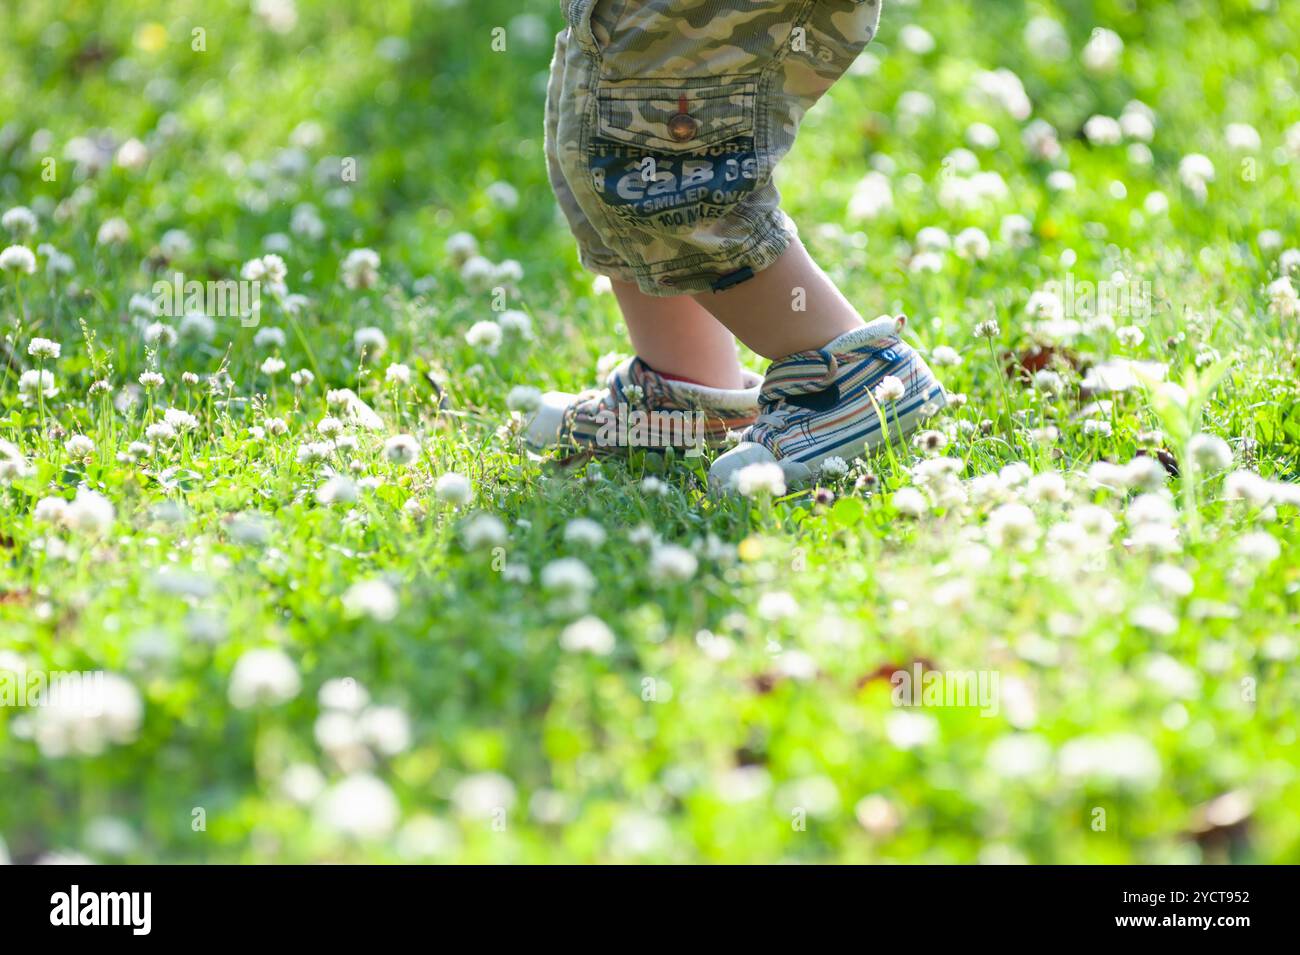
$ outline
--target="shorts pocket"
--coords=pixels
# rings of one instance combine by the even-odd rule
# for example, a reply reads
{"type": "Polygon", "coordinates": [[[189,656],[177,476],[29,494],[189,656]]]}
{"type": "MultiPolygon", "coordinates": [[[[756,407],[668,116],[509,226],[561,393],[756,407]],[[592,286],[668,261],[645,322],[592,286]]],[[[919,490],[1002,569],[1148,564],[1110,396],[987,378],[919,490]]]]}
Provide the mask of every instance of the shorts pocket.
{"type": "Polygon", "coordinates": [[[727,81],[686,81],[681,85],[605,82],[596,89],[597,110],[584,147],[592,186],[609,213],[624,226],[663,232],[691,232],[722,218],[759,185],[764,174],[760,136],[756,135],[757,77],[727,81]]]}
{"type": "Polygon", "coordinates": [[[597,90],[598,112],[597,136],[631,145],[658,151],[678,153],[704,149],[722,141],[738,137],[753,137],[757,80],[741,80],[694,87],[649,86],[638,82],[626,84],[610,83],[597,90]]]}

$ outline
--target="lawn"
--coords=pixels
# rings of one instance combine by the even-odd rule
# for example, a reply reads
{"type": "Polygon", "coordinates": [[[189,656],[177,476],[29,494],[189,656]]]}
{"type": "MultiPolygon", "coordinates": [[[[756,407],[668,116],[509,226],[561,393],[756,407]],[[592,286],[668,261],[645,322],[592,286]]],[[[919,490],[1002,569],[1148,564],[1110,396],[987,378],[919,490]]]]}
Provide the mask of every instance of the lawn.
{"type": "Polygon", "coordinates": [[[128,862],[1300,862],[1300,673],[1300,8],[1279,0],[886,2],[879,38],[808,119],[777,181],[809,248],[865,315],[907,314],[907,339],[936,369],[954,400],[922,433],[786,495],[710,496],[706,458],[649,454],[562,462],[524,448],[519,427],[538,389],[587,389],[628,348],[609,287],[583,271],[546,181],[541,119],[549,58],[563,18],[555,0],[253,1],[38,0],[5,6],[0,50],[0,714],[0,860],[128,862]],[[242,319],[201,296],[159,305],[175,275],[200,283],[259,280],[260,311],[242,319]]]}

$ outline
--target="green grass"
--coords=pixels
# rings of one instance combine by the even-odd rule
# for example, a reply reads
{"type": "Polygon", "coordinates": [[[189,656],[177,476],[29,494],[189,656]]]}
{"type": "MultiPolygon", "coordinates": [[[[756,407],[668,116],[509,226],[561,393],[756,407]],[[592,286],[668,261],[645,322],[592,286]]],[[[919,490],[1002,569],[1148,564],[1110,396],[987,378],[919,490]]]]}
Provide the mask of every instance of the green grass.
{"type": "Polygon", "coordinates": [[[26,247],[48,243],[73,259],[70,273],[0,274],[0,308],[13,360],[0,388],[0,435],[23,459],[0,484],[0,670],[107,671],[128,682],[126,709],[69,723],[59,708],[0,706],[0,837],[14,861],[72,852],[100,861],[521,861],[1296,862],[1300,857],[1296,655],[1300,616],[1298,316],[1269,305],[1283,250],[1300,245],[1299,16],[1290,4],[1259,2],[890,4],[864,64],[814,110],[777,180],[809,246],[865,315],[906,312],[914,346],[957,349],[963,363],[939,371],[965,404],[938,417],[965,494],[940,481],[923,517],[901,516],[894,500],[926,453],[897,445],[841,480],[775,502],[709,498],[700,460],[647,456],[564,469],[519,452],[505,401],[512,386],[589,388],[601,355],[627,350],[612,297],[594,291],[550,198],[542,155],[541,111],[556,3],[479,0],[344,5],[300,0],[290,33],[268,31],[243,3],[141,2],[5,3],[0,61],[0,210],[28,206],[40,220],[26,247]],[[233,278],[281,234],[288,289],[311,299],[295,319],[270,300],[261,324],[284,330],[284,345],[256,344],[256,330],[219,318],[213,338],[150,346],[131,300],[175,269],[200,280],[233,278]],[[1076,340],[1048,354],[1064,385],[1054,398],[1004,372],[1036,339],[1026,302],[1050,281],[1102,281],[1118,270],[1151,292],[1136,345],[1083,315],[1076,340]],[[443,245],[467,230],[490,260],[521,263],[507,303],[530,314],[534,334],[487,354],[464,341],[473,322],[493,318],[493,294],[468,287],[443,245]],[[354,388],[385,420],[329,461],[363,485],[355,502],[319,503],[323,464],[298,461],[334,388],[354,388]],[[888,673],[914,663],[997,678],[998,707],[895,707],[888,673]],[[1192,398],[1182,406],[1154,383],[1093,399],[1079,394],[1087,368],[1120,358],[1162,363],[1192,398]],[[297,676],[266,677],[290,699],[242,708],[231,703],[232,672],[248,651],[279,647],[297,676]],[[36,501],[86,486],[112,502],[114,523],[99,535],[37,520],[36,501]],[[964,208],[949,202],[970,123],[991,125],[1001,146],[973,152],[1006,192],[964,208]],[[1093,114],[1118,117],[1135,98],[1156,113],[1148,162],[1124,144],[1090,144],[1080,131],[1093,114]],[[1162,449],[1183,469],[1161,489],[1096,487],[1088,469],[1162,449]],[[979,262],[940,252],[937,273],[910,269],[919,230],[984,230],[993,250],[979,262]],[[35,336],[60,342],[53,398],[25,405],[16,384],[35,336]],[[67,157],[73,139],[145,142],[148,164],[93,170],[67,157]],[[1034,112],[1024,121],[978,94],[980,72],[1003,67],[1020,76],[1034,112]],[[121,457],[169,407],[191,411],[199,425],[138,462],[121,457]],[[542,569],[563,556],[584,560],[596,582],[583,600],[543,589],[542,569]],[[889,179],[893,206],[868,221],[846,215],[856,188],[873,168],[889,179]],[[1079,59],[1093,27],[1113,28],[1126,44],[1113,72],[1091,73],[1079,59]],[[696,550],[699,568],[686,582],[654,574],[650,537],[696,550]],[[567,651],[560,634],[590,613],[615,634],[610,654],[567,651]],[[1070,50],[1057,62],[1024,40],[1027,21],[1043,14],[1063,23],[1070,50]],[[360,246],[381,254],[378,287],[349,290],[340,280],[342,259],[360,246]],[[319,698],[321,685],[346,678],[365,689],[372,710],[358,720],[319,698]],[[464,521],[478,511],[499,516],[508,534],[498,549],[466,547],[464,521]],[[1226,440],[1233,462],[1195,472],[1187,446],[1198,432],[1226,440]],[[348,591],[381,578],[398,597],[395,614],[360,612],[348,591]],[[1060,157],[1036,159],[1022,139],[1031,118],[1058,130],[1060,157]],[[1196,152],[1216,168],[1203,201],[1179,176],[1180,161],[1196,152]],[[397,431],[416,435],[423,453],[409,468],[385,460],[383,441],[397,431]],[[1274,481],[1274,502],[1232,500],[1237,470],[1274,481]],[[473,501],[456,508],[433,493],[447,471],[473,481],[473,501]],[[386,333],[387,353],[362,363],[352,334],[371,325],[386,333]],[[597,520],[608,534],[599,548],[564,540],[576,517],[597,520]],[[291,231],[296,205],[312,203],[325,227],[317,239],[291,231]],[[131,406],[119,401],[144,370],[158,370],[166,383],[131,406]],[[1063,477],[1065,491],[1003,471],[1015,461],[1063,477]],[[1023,246],[1001,241],[1001,221],[1016,213],[1033,223],[1023,246]],[[934,111],[909,123],[899,99],[912,90],[929,95],[934,111]],[[119,216],[131,227],[122,245],[96,244],[101,223],[119,216]],[[909,52],[901,29],[914,22],[933,35],[932,52],[909,52]],[[1080,534],[1092,505],[1118,522],[1113,534],[1080,534]],[[1254,126],[1260,148],[1231,149],[1228,123],[1254,126]],[[183,228],[193,248],[168,259],[159,241],[183,228]],[[412,368],[409,388],[384,382],[390,361],[412,368]],[[519,191],[514,208],[492,199],[499,180],[519,191]],[[76,460],[64,444],[80,433],[95,449],[76,460]],[[253,431],[273,416],[288,424],[280,437],[253,431]],[[1048,187],[1060,169],[1076,177],[1073,192],[1048,187]],[[508,50],[491,51],[495,26],[507,26],[508,50]],[[993,341],[973,334],[990,317],[1001,327],[993,341]],[[288,366],[274,377],[258,369],[272,355],[288,366]],[[662,496],[641,490],[648,474],[666,482],[662,496]]]}

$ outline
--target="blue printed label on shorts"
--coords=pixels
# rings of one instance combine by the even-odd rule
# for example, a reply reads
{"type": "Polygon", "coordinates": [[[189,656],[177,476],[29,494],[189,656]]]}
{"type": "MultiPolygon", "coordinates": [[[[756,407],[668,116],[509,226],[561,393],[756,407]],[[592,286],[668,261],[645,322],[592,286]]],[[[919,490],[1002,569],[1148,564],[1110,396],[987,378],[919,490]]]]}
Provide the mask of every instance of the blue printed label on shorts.
{"type": "Polygon", "coordinates": [[[758,165],[752,137],[739,137],[690,153],[664,153],[600,138],[592,141],[588,158],[593,187],[617,216],[635,226],[685,230],[703,220],[719,218],[757,185],[758,165]]]}

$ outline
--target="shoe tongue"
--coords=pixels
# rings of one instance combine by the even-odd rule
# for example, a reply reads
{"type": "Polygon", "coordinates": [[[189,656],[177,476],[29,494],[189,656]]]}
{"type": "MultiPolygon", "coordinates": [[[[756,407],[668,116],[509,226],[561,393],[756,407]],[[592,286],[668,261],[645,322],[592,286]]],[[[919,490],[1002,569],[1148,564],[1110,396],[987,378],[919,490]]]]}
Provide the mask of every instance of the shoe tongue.
{"type": "Polygon", "coordinates": [[[819,351],[830,353],[843,353],[878,341],[883,338],[897,337],[901,332],[906,319],[901,317],[881,316],[881,317],[836,338],[819,351]]]}

